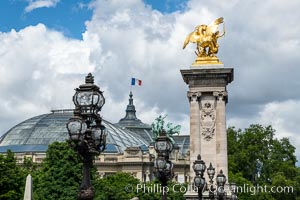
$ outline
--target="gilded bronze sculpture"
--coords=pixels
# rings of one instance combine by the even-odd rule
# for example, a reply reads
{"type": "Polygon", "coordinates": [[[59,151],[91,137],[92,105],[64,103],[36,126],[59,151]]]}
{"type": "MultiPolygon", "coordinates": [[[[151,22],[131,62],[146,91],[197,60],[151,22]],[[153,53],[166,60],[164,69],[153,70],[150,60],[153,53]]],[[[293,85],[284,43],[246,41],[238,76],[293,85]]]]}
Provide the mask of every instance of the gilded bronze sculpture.
{"type": "Polygon", "coordinates": [[[220,17],[210,24],[208,25],[203,24],[195,27],[195,30],[186,37],[183,47],[183,49],[187,46],[189,42],[196,43],[197,45],[195,53],[196,53],[197,57],[196,62],[192,65],[211,64],[221,64],[221,63],[216,56],[218,52],[218,48],[219,46],[217,42],[219,38],[225,35],[225,27],[224,25],[223,32],[224,33],[220,33],[220,31],[218,31],[218,26],[224,22],[224,18],[220,17]]]}

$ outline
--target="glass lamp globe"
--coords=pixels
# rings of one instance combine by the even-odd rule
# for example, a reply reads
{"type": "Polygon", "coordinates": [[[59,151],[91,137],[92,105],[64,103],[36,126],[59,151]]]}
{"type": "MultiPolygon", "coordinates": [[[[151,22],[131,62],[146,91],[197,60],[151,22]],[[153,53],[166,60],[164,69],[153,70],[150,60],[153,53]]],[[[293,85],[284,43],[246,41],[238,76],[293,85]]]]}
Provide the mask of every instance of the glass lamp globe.
{"type": "Polygon", "coordinates": [[[106,130],[105,126],[101,125],[100,126],[92,129],[92,136],[95,141],[96,145],[100,148],[100,151],[103,151],[105,149],[106,143],[106,130]]]}
{"type": "Polygon", "coordinates": [[[84,133],[86,132],[87,128],[87,124],[80,118],[76,116],[75,116],[68,121],[67,126],[68,131],[70,139],[70,140],[75,142],[79,141],[84,133]]]}
{"type": "Polygon", "coordinates": [[[233,183],[230,183],[230,187],[231,189],[235,194],[237,187],[237,186],[235,182],[231,182],[233,183]]]}
{"type": "Polygon", "coordinates": [[[215,167],[214,169],[211,162],[210,165],[207,169],[207,173],[210,178],[213,178],[215,174],[215,167]]]}
{"type": "Polygon", "coordinates": [[[154,167],[158,170],[160,171],[165,169],[166,167],[166,163],[165,159],[161,158],[158,158],[157,160],[156,158],[155,165],[154,167]]]}
{"type": "Polygon", "coordinates": [[[201,181],[201,180],[200,176],[198,176],[194,178],[194,183],[196,187],[200,187],[201,181]]]}
{"type": "Polygon", "coordinates": [[[200,159],[202,158],[200,157],[202,156],[198,155],[197,160],[194,162],[193,166],[193,170],[194,170],[196,174],[201,174],[202,176],[205,170],[206,170],[206,166],[204,161],[200,159]]]}
{"type": "Polygon", "coordinates": [[[75,94],[74,99],[75,105],[81,107],[96,107],[100,110],[104,104],[105,102],[103,95],[98,91],[82,91],[78,90],[75,94]]]}
{"type": "Polygon", "coordinates": [[[226,176],[224,175],[222,170],[219,171],[221,172],[217,175],[216,179],[218,187],[219,186],[224,186],[226,182],[226,176]]]}
{"type": "Polygon", "coordinates": [[[170,153],[173,149],[173,144],[170,142],[168,138],[164,136],[159,136],[161,137],[158,137],[154,145],[154,149],[159,153],[170,153]]]}
{"type": "Polygon", "coordinates": [[[203,187],[205,184],[205,179],[200,177],[201,176],[196,176],[194,179],[194,183],[196,187],[203,187]]]}
{"type": "Polygon", "coordinates": [[[163,152],[167,150],[167,141],[157,141],[155,144],[155,150],[161,152],[163,152]]]}
{"type": "Polygon", "coordinates": [[[166,171],[170,172],[171,171],[173,170],[173,163],[169,161],[166,163],[166,171]]]}
{"type": "Polygon", "coordinates": [[[85,84],[79,86],[79,88],[75,88],[76,92],[73,97],[73,101],[76,107],[79,107],[82,112],[82,114],[94,114],[101,110],[105,102],[105,97],[104,99],[103,93],[99,88],[98,86],[94,85],[94,78],[90,72],[86,77],[85,82],[85,84]]]}

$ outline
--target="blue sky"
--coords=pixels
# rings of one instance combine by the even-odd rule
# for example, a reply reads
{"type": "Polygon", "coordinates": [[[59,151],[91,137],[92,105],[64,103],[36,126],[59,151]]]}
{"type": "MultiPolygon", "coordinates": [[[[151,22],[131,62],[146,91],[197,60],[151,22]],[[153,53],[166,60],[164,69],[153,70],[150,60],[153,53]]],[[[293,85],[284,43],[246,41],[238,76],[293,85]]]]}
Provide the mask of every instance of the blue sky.
{"type": "Polygon", "coordinates": [[[39,23],[43,23],[49,28],[61,31],[68,37],[81,38],[81,34],[85,31],[85,27],[84,22],[91,19],[92,14],[92,10],[88,8],[86,4],[90,1],[74,1],[70,0],[62,1],[58,2],[55,7],[48,8],[46,7],[35,9],[29,12],[25,12],[26,5],[28,7],[28,2],[24,0],[2,0],[0,3],[0,31],[5,32],[9,31],[12,29],[19,30],[24,28],[30,25],[35,25],[39,23]]]}
{"type": "MultiPolygon", "coordinates": [[[[81,0],[77,1],[71,0],[63,0],[59,1],[52,7],[42,7],[26,12],[25,9],[29,4],[30,0],[0,0],[0,32],[7,32],[14,28],[17,31],[26,27],[30,25],[35,25],[39,23],[45,24],[48,28],[63,32],[65,36],[73,38],[82,39],[82,34],[85,30],[85,21],[90,20],[92,16],[93,11],[87,5],[92,1],[88,0],[81,0]]],[[[168,13],[176,11],[184,10],[187,0],[144,0],[145,3],[152,8],[158,10],[163,13],[168,13]]]]}

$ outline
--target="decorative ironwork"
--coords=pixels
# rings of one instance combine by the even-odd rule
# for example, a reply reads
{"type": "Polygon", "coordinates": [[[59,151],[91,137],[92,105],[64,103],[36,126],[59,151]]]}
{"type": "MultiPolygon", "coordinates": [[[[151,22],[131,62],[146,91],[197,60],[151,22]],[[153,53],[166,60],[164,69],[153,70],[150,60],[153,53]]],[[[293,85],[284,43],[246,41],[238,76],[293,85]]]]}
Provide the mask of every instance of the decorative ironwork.
{"type": "Polygon", "coordinates": [[[92,200],[94,196],[94,189],[91,184],[90,171],[94,157],[104,151],[106,144],[106,139],[105,126],[101,125],[102,119],[98,112],[100,112],[102,107],[105,103],[105,99],[103,93],[97,85],[94,85],[94,78],[90,72],[86,77],[85,84],[80,85],[79,88],[74,89],[76,92],[73,97],[73,101],[75,105],[74,116],[69,120],[67,124],[67,128],[69,133],[69,139],[71,147],[79,154],[82,160],[83,164],[83,178],[78,195],[78,200],[92,200]]]}
{"type": "Polygon", "coordinates": [[[173,163],[169,160],[169,156],[173,149],[173,144],[170,139],[166,134],[166,131],[162,128],[161,131],[158,135],[159,135],[156,139],[154,146],[155,151],[156,149],[157,157],[154,162],[155,171],[155,175],[161,183],[162,190],[162,200],[166,200],[167,199],[166,194],[167,181],[172,180],[173,176],[174,178],[173,163]]]}
{"type": "MultiPolygon", "coordinates": [[[[215,169],[212,165],[212,162],[207,169],[205,163],[201,158],[200,153],[197,158],[198,159],[194,161],[193,166],[194,171],[196,175],[194,179],[194,184],[197,189],[199,200],[201,200],[203,196],[203,194],[206,190],[208,193],[208,197],[205,197],[205,199],[217,199],[219,200],[228,199],[227,192],[225,189],[225,184],[227,180],[225,175],[224,175],[222,170],[220,170],[220,171],[216,178],[217,187],[214,186],[214,181],[213,181],[215,174],[215,169]],[[206,181],[204,175],[205,170],[207,170],[207,174],[209,178],[209,183],[206,183],[206,181]]],[[[235,200],[237,200],[236,190],[236,186],[235,183],[232,183],[230,189],[231,187],[231,194],[230,199],[235,200]]]]}

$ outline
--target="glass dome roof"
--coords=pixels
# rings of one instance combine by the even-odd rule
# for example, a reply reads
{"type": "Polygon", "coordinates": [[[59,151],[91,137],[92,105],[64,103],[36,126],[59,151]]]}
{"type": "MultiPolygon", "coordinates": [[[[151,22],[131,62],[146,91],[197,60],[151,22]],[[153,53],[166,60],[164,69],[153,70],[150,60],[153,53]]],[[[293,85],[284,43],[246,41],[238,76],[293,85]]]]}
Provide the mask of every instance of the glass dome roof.
{"type": "MultiPolygon", "coordinates": [[[[68,132],[66,126],[66,124],[73,115],[72,110],[57,110],[50,113],[37,116],[24,121],[12,128],[0,138],[0,152],[5,152],[8,148],[15,152],[38,151],[42,152],[46,150],[48,145],[56,141],[61,142],[65,141],[68,137],[68,132]]],[[[148,142],[144,139],[135,133],[130,131],[127,129],[118,127],[107,121],[103,119],[103,124],[107,130],[107,146],[105,152],[120,153],[124,151],[126,147],[135,146],[139,146],[144,149],[145,146],[148,146],[148,142]]]]}

